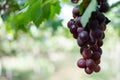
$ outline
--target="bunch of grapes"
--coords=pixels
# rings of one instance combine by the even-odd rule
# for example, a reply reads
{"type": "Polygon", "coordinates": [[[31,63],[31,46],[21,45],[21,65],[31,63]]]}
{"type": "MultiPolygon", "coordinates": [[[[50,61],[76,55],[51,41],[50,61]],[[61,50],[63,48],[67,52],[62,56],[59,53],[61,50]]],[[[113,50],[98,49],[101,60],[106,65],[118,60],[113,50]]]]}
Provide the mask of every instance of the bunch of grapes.
{"type": "MultiPolygon", "coordinates": [[[[79,68],[83,68],[87,74],[90,74],[94,72],[99,72],[101,68],[100,69],[99,63],[100,65],[100,59],[102,54],[102,50],[101,47],[103,44],[103,39],[105,38],[105,34],[104,31],[106,30],[106,26],[110,21],[103,13],[107,12],[109,10],[109,6],[106,0],[97,0],[98,4],[98,8],[97,6],[96,11],[93,11],[91,14],[91,16],[85,27],[83,27],[80,21],[81,19],[80,11],[79,10],[79,6],[74,7],[72,12],[73,14],[73,19],[72,19],[69,21],[68,21],[67,25],[74,38],[77,40],[78,45],[80,48],[80,52],[83,58],[82,58],[77,61],[77,65],[79,68]]],[[[76,3],[80,0],[70,0],[74,3],[76,3]]]]}

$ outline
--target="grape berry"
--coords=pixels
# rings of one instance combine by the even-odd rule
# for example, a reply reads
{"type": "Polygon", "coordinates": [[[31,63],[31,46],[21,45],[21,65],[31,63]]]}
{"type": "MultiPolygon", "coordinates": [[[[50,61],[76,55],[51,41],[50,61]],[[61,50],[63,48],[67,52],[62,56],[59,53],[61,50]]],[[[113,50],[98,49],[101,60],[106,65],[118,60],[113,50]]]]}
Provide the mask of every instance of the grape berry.
{"type": "MultiPolygon", "coordinates": [[[[92,12],[88,22],[86,26],[84,28],[82,25],[80,21],[81,19],[79,8],[79,6],[74,7],[72,11],[73,17],[75,19],[70,19],[72,20],[68,21],[67,25],[71,33],[75,39],[77,39],[78,46],[80,47],[80,52],[83,58],[79,59],[77,62],[77,66],[80,68],[84,68],[86,73],[89,74],[93,73],[94,72],[99,72],[101,69],[99,65],[101,61],[100,60],[102,54],[102,50],[101,48],[103,44],[103,39],[105,38],[105,34],[104,31],[106,30],[106,26],[110,21],[103,13],[104,11],[104,13],[108,11],[109,10],[109,6],[107,2],[107,0],[97,0],[98,4],[98,6],[96,10],[97,11],[92,12]]],[[[76,3],[78,3],[79,0],[71,0],[71,2],[76,3]]]]}

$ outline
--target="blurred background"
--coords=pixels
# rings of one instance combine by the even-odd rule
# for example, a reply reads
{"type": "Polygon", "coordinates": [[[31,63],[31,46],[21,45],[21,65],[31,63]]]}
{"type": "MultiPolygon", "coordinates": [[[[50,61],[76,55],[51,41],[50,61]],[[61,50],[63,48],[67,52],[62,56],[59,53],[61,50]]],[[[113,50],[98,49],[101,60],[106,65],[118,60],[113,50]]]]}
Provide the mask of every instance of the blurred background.
{"type": "Polygon", "coordinates": [[[36,9],[38,6],[37,2],[43,0],[0,0],[0,16],[1,14],[0,21],[0,80],[120,80],[120,46],[120,1],[118,0],[108,0],[109,3],[111,7],[109,12],[105,14],[111,21],[111,23],[107,26],[107,30],[105,32],[106,36],[104,40],[104,45],[102,46],[103,52],[100,65],[102,70],[98,73],[94,73],[91,75],[87,75],[84,71],[84,70],[78,68],[76,64],[77,60],[82,57],[81,56],[79,52],[79,48],[75,39],[74,40],[66,25],[69,20],[72,19],[72,10],[75,5],[70,2],[70,0],[59,0],[61,1],[56,0],[55,4],[54,3],[54,1],[50,0],[44,0],[43,3],[39,4],[40,9],[42,8],[46,10],[41,12],[45,13],[43,12],[47,13],[41,16],[35,16],[33,15],[40,15],[43,13],[37,11],[36,9]],[[52,18],[49,14],[50,11],[45,7],[45,9],[44,6],[45,4],[49,5],[51,12],[52,18]],[[38,17],[41,19],[37,20],[38,17]],[[50,6],[52,5],[56,6],[50,6]]]}

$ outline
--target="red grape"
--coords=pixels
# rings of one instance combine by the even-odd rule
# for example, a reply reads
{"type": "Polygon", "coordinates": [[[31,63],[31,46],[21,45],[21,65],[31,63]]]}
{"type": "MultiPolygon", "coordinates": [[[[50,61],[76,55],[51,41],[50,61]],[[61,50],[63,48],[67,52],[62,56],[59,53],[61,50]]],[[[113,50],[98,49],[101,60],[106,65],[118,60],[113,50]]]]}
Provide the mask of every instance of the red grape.
{"type": "Polygon", "coordinates": [[[77,65],[79,68],[85,68],[86,66],[86,60],[83,58],[82,58],[78,60],[77,65]]]}
{"type": "Polygon", "coordinates": [[[92,59],[87,59],[86,62],[86,66],[92,69],[93,67],[94,69],[95,63],[93,59],[92,59]]]}
{"type": "Polygon", "coordinates": [[[101,66],[97,65],[94,67],[94,72],[99,72],[101,68],[99,67],[101,66]]]}
{"type": "Polygon", "coordinates": [[[83,31],[78,34],[78,38],[79,38],[84,42],[88,40],[89,38],[88,32],[87,31],[83,31]]]}
{"type": "Polygon", "coordinates": [[[91,50],[89,49],[84,49],[82,52],[83,59],[84,58],[86,59],[91,58],[92,54],[91,55],[91,50]]]}
{"type": "Polygon", "coordinates": [[[88,67],[86,69],[85,67],[85,71],[88,75],[89,74],[93,73],[93,70],[88,67]]]}
{"type": "Polygon", "coordinates": [[[79,7],[80,6],[75,6],[77,7],[74,7],[72,11],[74,19],[75,18],[80,16],[79,7]]]}

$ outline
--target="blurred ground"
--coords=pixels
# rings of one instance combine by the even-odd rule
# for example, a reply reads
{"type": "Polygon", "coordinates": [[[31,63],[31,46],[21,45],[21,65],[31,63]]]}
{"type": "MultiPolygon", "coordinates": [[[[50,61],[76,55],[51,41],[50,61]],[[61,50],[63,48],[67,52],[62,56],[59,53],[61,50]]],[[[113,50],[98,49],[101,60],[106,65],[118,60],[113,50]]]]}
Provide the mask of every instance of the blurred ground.
{"type": "MultiPolygon", "coordinates": [[[[1,78],[0,80],[97,80],[119,80],[120,78],[119,73],[120,75],[120,62],[119,57],[120,49],[120,41],[113,28],[108,27],[108,29],[106,32],[106,37],[104,40],[103,53],[101,61],[101,71],[98,73],[94,73],[91,75],[89,75],[85,74],[84,70],[78,68],[76,65],[77,60],[81,57],[80,53],[79,52],[79,48],[77,45],[76,40],[75,40],[72,38],[67,38],[63,36],[59,35],[48,38],[47,39],[46,41],[35,40],[30,37],[24,37],[27,35],[22,35],[22,37],[17,40],[11,41],[7,40],[4,36],[1,37],[2,43],[0,43],[1,45],[1,50],[7,54],[5,56],[1,56],[0,61],[1,66],[0,67],[0,72],[1,78]],[[13,52],[14,52],[15,55],[8,55],[13,52]]],[[[0,52],[1,54],[3,53],[1,52],[0,52]]]]}

